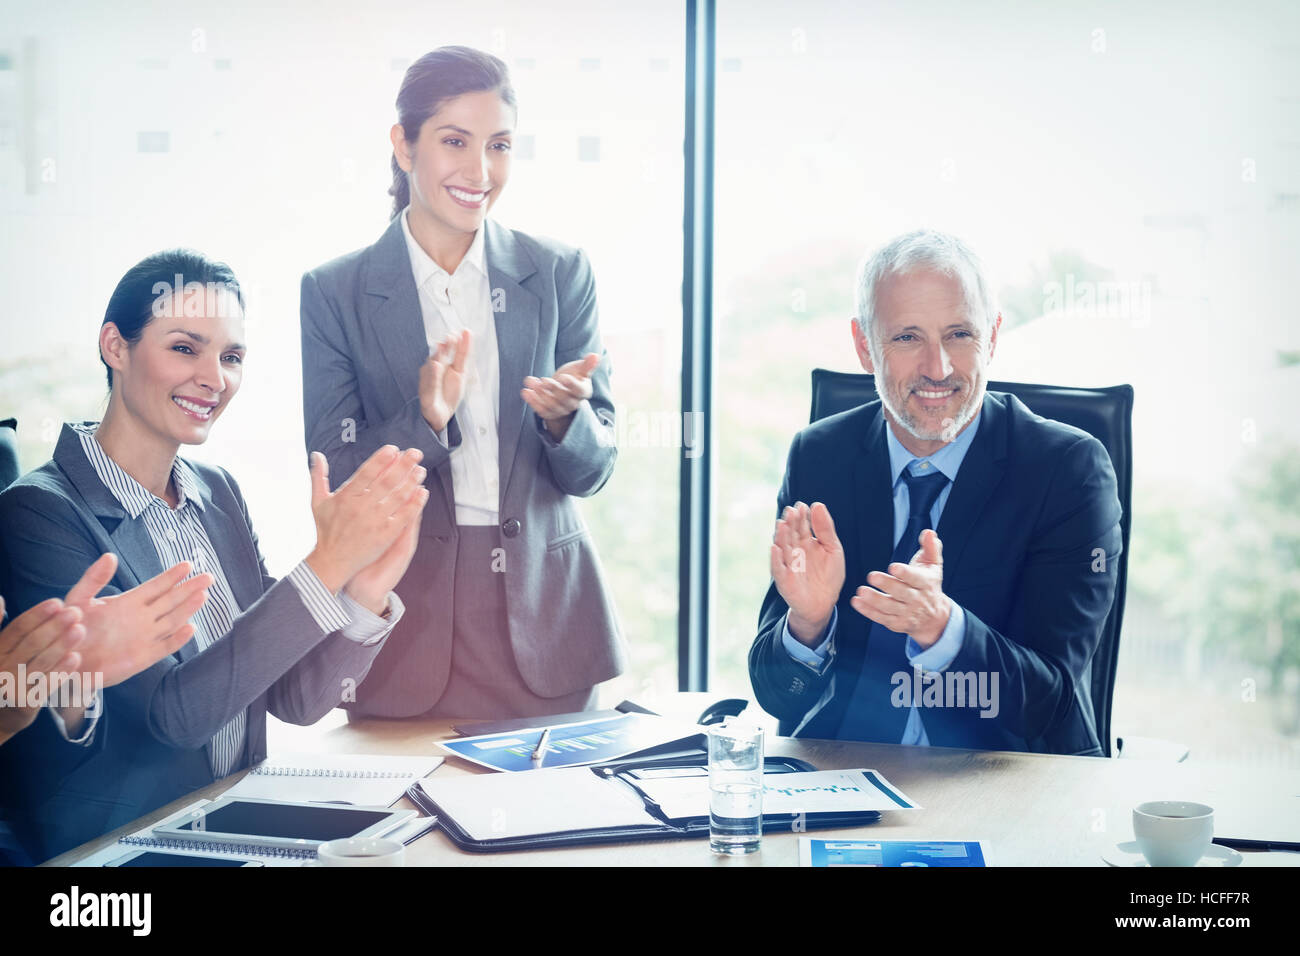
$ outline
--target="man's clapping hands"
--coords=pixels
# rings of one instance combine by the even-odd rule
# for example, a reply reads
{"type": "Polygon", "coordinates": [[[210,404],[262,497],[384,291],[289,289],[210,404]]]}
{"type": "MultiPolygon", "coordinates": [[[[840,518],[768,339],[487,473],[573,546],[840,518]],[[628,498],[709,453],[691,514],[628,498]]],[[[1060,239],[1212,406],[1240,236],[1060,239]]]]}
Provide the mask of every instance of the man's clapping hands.
{"type": "MultiPolygon", "coordinates": [[[[811,648],[821,643],[845,579],[845,558],[829,511],[824,504],[798,502],[786,508],[776,526],[770,553],[771,574],[778,591],[790,609],[787,621],[792,636],[811,648]]],[[[935,531],[927,529],[918,538],[919,549],[908,564],[892,563],[887,572],[873,571],[867,576],[867,586],[859,586],[849,603],[857,612],[891,630],[908,635],[924,649],[940,638],[951,614],[951,601],[943,592],[942,545],[935,531]]]]}

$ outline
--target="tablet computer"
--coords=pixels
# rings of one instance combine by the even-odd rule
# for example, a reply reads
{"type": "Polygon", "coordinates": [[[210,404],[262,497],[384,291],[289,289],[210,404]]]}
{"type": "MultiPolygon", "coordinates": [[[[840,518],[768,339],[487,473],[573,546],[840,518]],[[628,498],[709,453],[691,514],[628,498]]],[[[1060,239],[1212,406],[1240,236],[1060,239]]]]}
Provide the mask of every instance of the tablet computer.
{"type": "Polygon", "coordinates": [[[211,842],[286,849],[313,850],[320,844],[335,839],[383,836],[416,815],[416,811],[341,804],[297,803],[251,798],[222,798],[197,809],[187,816],[165,822],[152,830],[154,837],[189,842],[211,842]]]}
{"type": "Polygon", "coordinates": [[[264,863],[252,859],[213,857],[156,850],[137,850],[103,864],[104,867],[216,867],[220,868],[241,867],[263,867],[264,863]]]}

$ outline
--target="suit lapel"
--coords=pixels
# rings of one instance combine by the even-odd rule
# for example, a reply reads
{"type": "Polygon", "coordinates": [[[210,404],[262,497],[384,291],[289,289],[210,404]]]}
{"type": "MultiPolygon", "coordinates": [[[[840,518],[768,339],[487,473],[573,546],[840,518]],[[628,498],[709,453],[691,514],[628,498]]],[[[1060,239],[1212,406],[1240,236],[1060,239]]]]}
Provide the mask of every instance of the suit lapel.
{"type": "Polygon", "coordinates": [[[81,445],[81,438],[70,426],[65,424],[55,449],[54,459],[97,519],[119,560],[119,568],[116,576],[123,591],[127,590],[161,573],[162,569],[144,522],[130,520],[123,506],[100,480],[81,445]]]}
{"type": "MultiPolygon", "coordinates": [[[[418,395],[420,368],[430,352],[419,295],[400,218],[393,219],[386,231],[368,251],[362,286],[367,296],[361,321],[369,325],[374,340],[378,341],[398,392],[403,398],[418,395]]],[[[436,472],[449,515],[455,515],[449,465],[436,472]]]]}
{"type": "Polygon", "coordinates": [[[986,392],[982,408],[979,429],[960,467],[936,530],[943,545],[945,568],[957,567],[973,533],[974,525],[1000,482],[1004,471],[1007,452],[1007,413],[1001,402],[986,392]]]}
{"type": "MultiPolygon", "coordinates": [[[[123,518],[110,535],[114,552],[119,556],[118,578],[125,578],[120,585],[124,592],[162,573],[163,568],[143,520],[129,520],[123,511],[123,518]]],[[[196,638],[192,638],[173,654],[183,662],[199,654],[196,638]]]]}
{"type": "MultiPolygon", "coordinates": [[[[126,591],[158,575],[164,570],[144,522],[140,520],[131,520],[118,500],[101,481],[82,448],[80,436],[69,426],[65,424],[53,457],[100,523],[119,562],[115,582],[122,591],[126,591]]],[[[175,653],[182,662],[198,654],[197,642],[192,639],[175,653]]]]}
{"type": "Polygon", "coordinates": [[[852,484],[848,491],[855,528],[843,527],[842,537],[847,540],[857,539],[857,547],[846,546],[846,576],[841,598],[839,630],[842,636],[836,640],[840,662],[818,703],[809,710],[794,734],[832,738],[836,735],[855,689],[865,656],[870,622],[854,611],[847,608],[847,601],[865,581],[868,571],[885,569],[893,549],[893,509],[888,450],[884,431],[885,419],[877,402],[874,413],[870,411],[853,460],[852,484]]]}
{"type": "Polygon", "coordinates": [[[890,476],[889,456],[884,429],[886,425],[883,413],[879,408],[866,428],[855,464],[853,494],[862,567],[849,569],[846,584],[850,594],[865,583],[866,574],[873,570],[885,570],[893,551],[893,492],[890,476]]]}
{"type": "Polygon", "coordinates": [[[200,515],[200,521],[216,555],[221,564],[221,569],[239,610],[251,607],[262,595],[262,587],[260,563],[242,513],[225,507],[215,499],[205,480],[195,469],[191,469],[204,505],[200,515]]]}
{"type": "Polygon", "coordinates": [[[400,219],[395,218],[382,236],[368,251],[363,288],[368,297],[364,320],[370,324],[396,383],[403,395],[417,394],[419,369],[429,350],[420,304],[400,219]]]}
{"type": "Polygon", "coordinates": [[[119,567],[129,571],[130,577],[126,590],[154,577],[163,571],[155,549],[146,527],[142,521],[122,520],[109,535],[119,560],[119,567]]]}
{"type": "Polygon", "coordinates": [[[524,377],[534,372],[539,331],[540,303],[538,297],[519,284],[537,271],[533,260],[519,244],[510,230],[487,220],[485,224],[485,253],[497,340],[500,385],[498,430],[499,438],[500,502],[504,504],[528,408],[520,396],[524,377]]]}

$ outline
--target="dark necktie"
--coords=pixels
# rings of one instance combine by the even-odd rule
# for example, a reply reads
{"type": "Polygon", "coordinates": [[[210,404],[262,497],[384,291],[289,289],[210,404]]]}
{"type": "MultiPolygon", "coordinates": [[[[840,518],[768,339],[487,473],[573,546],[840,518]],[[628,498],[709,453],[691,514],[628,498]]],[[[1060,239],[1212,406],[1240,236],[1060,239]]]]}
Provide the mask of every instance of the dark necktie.
{"type": "MultiPolygon", "coordinates": [[[[871,621],[865,658],[848,708],[840,728],[839,738],[896,744],[901,741],[911,706],[895,707],[890,703],[895,687],[891,677],[901,671],[908,675],[908,684],[912,684],[912,669],[905,652],[906,637],[871,621]]],[[[916,478],[904,470],[902,477],[907,484],[909,493],[909,517],[889,563],[909,563],[919,548],[919,536],[924,529],[931,528],[930,512],[949,479],[938,471],[916,478]]]]}

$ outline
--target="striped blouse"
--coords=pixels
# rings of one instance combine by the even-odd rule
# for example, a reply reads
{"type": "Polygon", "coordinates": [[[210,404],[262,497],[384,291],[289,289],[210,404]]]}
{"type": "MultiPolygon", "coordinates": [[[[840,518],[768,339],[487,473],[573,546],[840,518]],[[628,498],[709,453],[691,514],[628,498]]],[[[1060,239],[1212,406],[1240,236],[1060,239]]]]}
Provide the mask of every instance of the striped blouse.
{"type": "MultiPolygon", "coordinates": [[[[175,509],[151,493],[113,461],[94,437],[96,423],[83,423],[70,426],[80,435],[82,447],[96,474],[133,520],[143,520],[163,569],[188,560],[195,574],[207,572],[215,577],[206,601],[191,620],[196,630],[194,638],[201,652],[228,633],[240,612],[218,558],[199,517],[205,508],[194,473],[180,456],[173,462],[172,479],[179,501],[175,509]]],[[[388,618],[381,618],[343,594],[336,598],[303,561],[286,575],[316,623],[326,633],[340,631],[345,638],[369,646],[381,641],[401,617],[401,602],[390,592],[388,618]]],[[[243,749],[246,732],[246,713],[240,713],[213,736],[210,751],[212,771],[217,778],[226,776],[236,767],[243,749]]],[[[86,709],[90,726],[77,742],[89,743],[103,707],[86,709]]]]}

